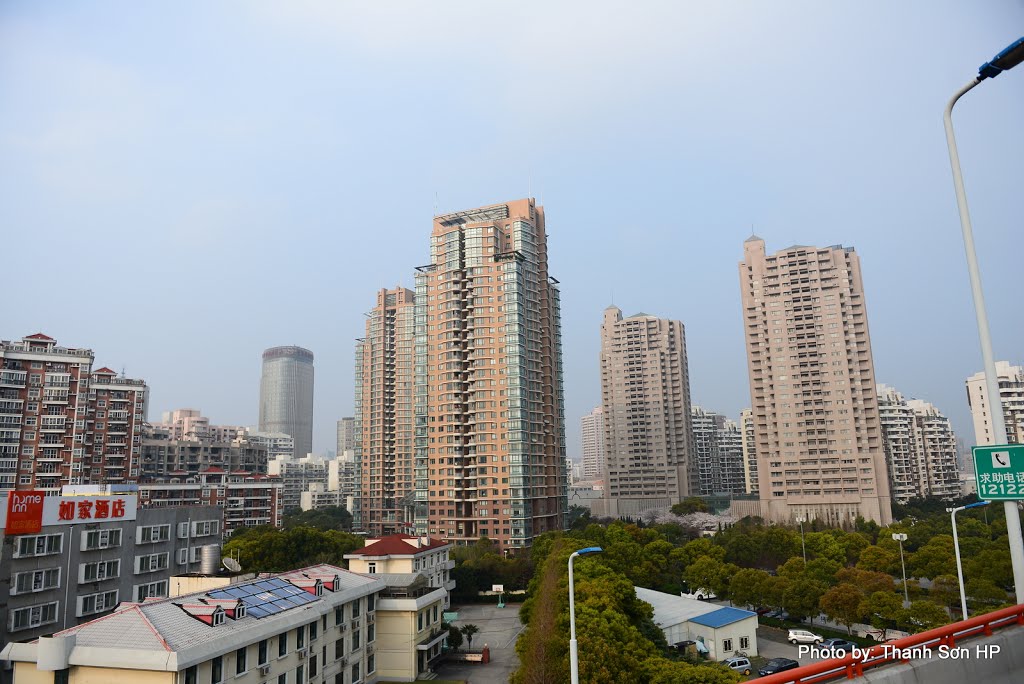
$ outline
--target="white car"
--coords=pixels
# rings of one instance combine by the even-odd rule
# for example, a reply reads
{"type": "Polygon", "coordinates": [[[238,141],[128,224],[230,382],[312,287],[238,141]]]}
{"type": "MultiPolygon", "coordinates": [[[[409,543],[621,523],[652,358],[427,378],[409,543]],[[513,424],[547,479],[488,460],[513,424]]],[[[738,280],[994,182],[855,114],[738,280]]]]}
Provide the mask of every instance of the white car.
{"type": "Polygon", "coordinates": [[[791,629],[788,633],[788,641],[793,644],[801,643],[806,644],[810,643],[814,644],[818,644],[823,641],[823,637],[809,631],[796,629],[791,629]]]}

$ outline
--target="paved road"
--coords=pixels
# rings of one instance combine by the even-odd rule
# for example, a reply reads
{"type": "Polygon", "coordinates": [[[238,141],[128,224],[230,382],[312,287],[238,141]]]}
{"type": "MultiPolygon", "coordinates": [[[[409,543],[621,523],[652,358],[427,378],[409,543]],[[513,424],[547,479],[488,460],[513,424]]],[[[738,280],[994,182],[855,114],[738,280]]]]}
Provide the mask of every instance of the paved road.
{"type": "Polygon", "coordinates": [[[465,680],[471,684],[507,684],[511,674],[518,666],[518,658],[514,649],[515,641],[523,626],[519,619],[519,604],[509,604],[500,609],[493,605],[474,604],[453,608],[460,617],[451,624],[460,627],[466,624],[475,624],[480,630],[473,638],[474,650],[482,647],[486,644],[490,649],[491,662],[487,664],[449,663],[442,665],[438,672],[439,679],[465,680]]]}
{"type": "Polygon", "coordinates": [[[803,665],[809,664],[817,660],[806,655],[799,656],[799,647],[786,642],[787,632],[777,628],[765,626],[759,626],[757,631],[758,643],[757,641],[759,655],[766,659],[784,657],[796,660],[803,665]]]}

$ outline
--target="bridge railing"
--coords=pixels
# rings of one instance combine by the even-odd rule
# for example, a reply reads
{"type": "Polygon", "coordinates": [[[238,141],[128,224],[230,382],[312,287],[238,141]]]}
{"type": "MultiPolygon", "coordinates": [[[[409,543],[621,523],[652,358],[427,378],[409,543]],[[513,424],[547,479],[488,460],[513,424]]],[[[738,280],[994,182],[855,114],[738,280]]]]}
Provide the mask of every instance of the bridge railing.
{"type": "Polygon", "coordinates": [[[840,678],[852,679],[863,675],[866,670],[898,662],[909,662],[914,653],[913,649],[931,649],[934,653],[945,647],[951,651],[957,648],[957,642],[976,636],[991,636],[996,629],[1024,624],[1024,604],[1006,608],[871,647],[864,655],[863,650],[858,658],[853,655],[825,660],[780,673],[768,675],[757,680],[759,684],[814,684],[840,678]]]}

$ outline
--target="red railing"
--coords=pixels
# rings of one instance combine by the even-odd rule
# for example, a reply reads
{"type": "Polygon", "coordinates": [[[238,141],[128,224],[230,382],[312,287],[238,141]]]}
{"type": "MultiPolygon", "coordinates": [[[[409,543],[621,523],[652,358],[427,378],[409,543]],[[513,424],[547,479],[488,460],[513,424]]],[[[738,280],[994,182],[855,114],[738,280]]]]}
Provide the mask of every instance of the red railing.
{"type": "Polygon", "coordinates": [[[913,655],[910,649],[920,649],[929,648],[936,652],[943,647],[954,650],[958,641],[978,635],[990,636],[995,629],[1017,625],[1024,625],[1024,604],[973,617],[966,620],[905,637],[883,644],[868,647],[867,654],[850,655],[840,658],[829,659],[784,672],[768,675],[757,680],[761,684],[812,684],[842,677],[852,679],[863,675],[866,670],[892,663],[910,661],[905,655],[913,655]]]}

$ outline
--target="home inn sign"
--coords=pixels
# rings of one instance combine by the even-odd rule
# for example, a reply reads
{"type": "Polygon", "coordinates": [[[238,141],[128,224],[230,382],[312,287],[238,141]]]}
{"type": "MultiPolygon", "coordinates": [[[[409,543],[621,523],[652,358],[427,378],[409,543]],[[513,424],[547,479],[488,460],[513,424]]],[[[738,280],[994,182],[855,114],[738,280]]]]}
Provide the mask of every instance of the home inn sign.
{"type": "Polygon", "coordinates": [[[44,491],[9,491],[5,506],[0,507],[0,523],[8,535],[38,533],[43,526],[93,523],[124,520],[135,520],[137,513],[137,494],[127,494],[75,496],[46,496],[44,491]]]}

